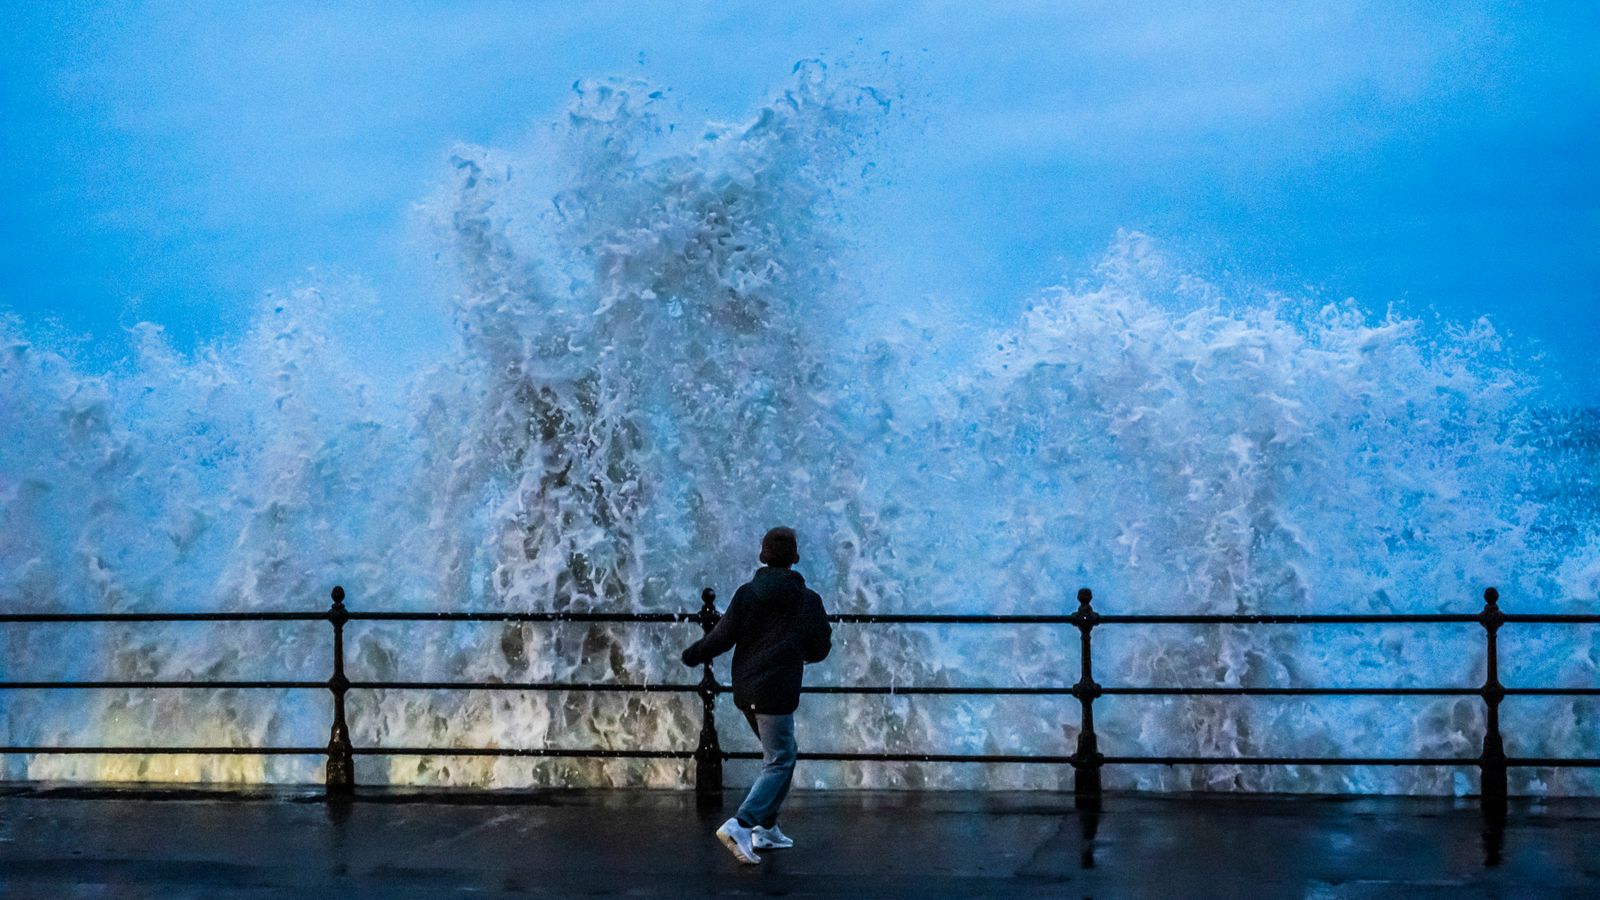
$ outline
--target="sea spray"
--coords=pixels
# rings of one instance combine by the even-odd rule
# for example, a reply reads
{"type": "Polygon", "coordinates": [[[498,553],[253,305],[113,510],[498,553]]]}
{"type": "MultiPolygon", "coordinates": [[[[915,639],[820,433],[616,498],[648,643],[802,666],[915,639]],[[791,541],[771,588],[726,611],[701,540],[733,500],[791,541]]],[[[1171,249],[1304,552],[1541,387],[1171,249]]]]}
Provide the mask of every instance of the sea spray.
{"type": "MultiPolygon", "coordinates": [[[[96,374],[13,318],[0,325],[0,597],[22,610],[319,609],[336,581],[359,609],[682,610],[709,584],[727,598],[754,565],[754,540],[772,523],[800,529],[803,573],[835,611],[1071,611],[1078,586],[1093,586],[1101,611],[1474,611],[1482,585],[1498,584],[1510,609],[1567,609],[1593,595],[1596,539],[1592,511],[1569,500],[1593,452],[1546,446],[1572,424],[1534,416],[1539,388],[1486,321],[1455,327],[1305,298],[1238,298],[1189,275],[1142,234],[1119,235],[1093,273],[1040,294],[1014,324],[985,336],[898,298],[878,298],[849,270],[845,216],[890,96],[800,65],[794,83],[744,123],[679,129],[658,90],[632,82],[584,82],[543,154],[456,147],[443,190],[425,204],[450,267],[454,345],[402,390],[378,390],[353,367],[331,313],[352,301],[328,285],[267,297],[244,336],[184,356],[154,326],[138,327],[136,359],[96,374]],[[902,303],[917,322],[864,335],[854,320],[865,303],[902,303]]],[[[1108,628],[1096,632],[1097,679],[1106,684],[1210,685],[1475,684],[1482,678],[1479,628],[1108,628]]],[[[1110,699],[1097,708],[1107,753],[1475,755],[1482,723],[1477,699],[1110,699]]],[[[352,678],[675,682],[696,677],[676,662],[695,626],[353,623],[348,632],[352,678]]],[[[700,725],[692,696],[392,691],[352,693],[351,722],[357,744],[689,748],[700,725]]],[[[327,626],[305,625],[7,626],[4,678],[327,677],[327,626]]],[[[203,691],[6,692],[7,741],[315,745],[326,740],[326,698],[317,692],[203,691]]],[[[807,698],[807,748],[1064,753],[1074,746],[1077,704],[1056,698],[818,697],[807,698]]],[[[1062,685],[1077,678],[1076,634],[1049,628],[839,626],[835,654],[809,676],[814,683],[1062,685]]],[[[683,785],[682,762],[399,757],[361,762],[363,781],[455,785],[683,785]]],[[[1114,787],[1452,792],[1465,789],[1452,771],[1192,767],[1107,772],[1114,787]]],[[[318,760],[42,756],[5,762],[12,778],[316,781],[318,760]]],[[[810,764],[804,782],[831,786],[1062,787],[1071,775],[1057,767],[810,764]]],[[[1587,700],[1507,701],[1511,752],[1594,756],[1600,748],[1587,700]]],[[[1599,655],[1592,630],[1505,630],[1525,682],[1594,683],[1599,655]]],[[[1592,778],[1517,771],[1517,790],[1593,793],[1592,778]]],[[[736,712],[722,706],[725,743],[751,746],[736,712]]]]}
{"type": "MultiPolygon", "coordinates": [[[[1421,322],[1392,313],[1376,320],[1349,303],[1309,308],[1282,299],[1244,308],[1173,267],[1139,234],[1120,237],[1089,284],[1044,292],[1015,331],[998,337],[988,362],[956,404],[985,414],[977,428],[955,415],[941,417],[953,459],[969,465],[967,480],[1006,500],[984,506],[958,492],[960,506],[992,515],[974,533],[1007,533],[1015,542],[976,542],[962,550],[988,559],[1006,596],[1028,596],[1030,586],[1063,577],[1095,585],[1103,608],[1121,611],[1268,612],[1476,611],[1478,585],[1517,583],[1525,607],[1545,607],[1551,579],[1524,575],[1529,558],[1558,559],[1569,549],[1529,540],[1545,510],[1527,499],[1536,450],[1525,441],[1531,380],[1499,363],[1501,341],[1485,320],[1429,338],[1421,322]]],[[[1481,684],[1481,631],[1476,629],[1250,627],[1103,629],[1101,663],[1118,684],[1301,686],[1481,684]]],[[[1475,756],[1481,729],[1481,703],[1472,697],[1433,701],[1204,698],[1165,701],[1115,698],[1102,709],[1105,752],[1226,755],[1358,755],[1373,753],[1475,756]]],[[[1139,786],[1447,790],[1450,773],[1251,770],[1210,767],[1140,773],[1139,786]]],[[[1566,639],[1588,642],[1581,628],[1566,639]]]]}

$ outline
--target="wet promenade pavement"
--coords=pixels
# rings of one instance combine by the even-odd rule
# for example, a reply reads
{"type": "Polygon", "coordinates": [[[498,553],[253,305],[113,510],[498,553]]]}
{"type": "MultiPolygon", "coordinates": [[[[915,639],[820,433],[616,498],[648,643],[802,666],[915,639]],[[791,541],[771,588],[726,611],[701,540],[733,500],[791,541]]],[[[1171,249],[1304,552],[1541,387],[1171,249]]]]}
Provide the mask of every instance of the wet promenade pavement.
{"type": "Polygon", "coordinates": [[[1444,799],[1110,795],[1098,817],[1074,811],[1070,796],[1054,794],[796,792],[782,822],[799,844],[794,850],[766,852],[761,867],[738,867],[710,834],[723,813],[697,811],[690,792],[561,791],[484,794],[363,794],[352,804],[331,808],[314,792],[132,794],[123,791],[0,786],[0,896],[31,897],[694,897],[698,896],[895,897],[1600,897],[1600,801],[1514,802],[1503,836],[1488,839],[1474,802],[1444,799]]]}

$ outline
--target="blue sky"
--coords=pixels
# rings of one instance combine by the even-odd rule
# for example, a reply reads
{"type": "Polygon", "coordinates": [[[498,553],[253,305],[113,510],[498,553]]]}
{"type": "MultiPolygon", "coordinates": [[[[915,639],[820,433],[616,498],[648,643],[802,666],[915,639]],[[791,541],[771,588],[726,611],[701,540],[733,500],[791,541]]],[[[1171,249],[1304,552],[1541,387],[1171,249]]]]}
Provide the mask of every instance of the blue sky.
{"type": "Polygon", "coordinates": [[[1488,314],[1506,331],[1540,343],[1586,401],[1600,400],[1600,172],[1600,5],[1592,3],[860,3],[380,3],[70,3],[6,4],[0,27],[0,302],[34,323],[50,317],[113,348],[133,320],[161,321],[184,344],[239,329],[260,292],[303,284],[310,269],[360,278],[393,310],[423,309],[425,265],[411,236],[412,203],[428,195],[452,143],[516,144],[558,112],[576,78],[621,73],[668,87],[686,117],[736,118],[784,83],[800,58],[875,60],[886,50],[915,125],[886,141],[862,235],[898,296],[948,295],[1005,317],[1040,286],[1085,269],[1120,227],[1149,232],[1204,275],[1257,287],[1323,295],[1462,319],[1488,314]]]}

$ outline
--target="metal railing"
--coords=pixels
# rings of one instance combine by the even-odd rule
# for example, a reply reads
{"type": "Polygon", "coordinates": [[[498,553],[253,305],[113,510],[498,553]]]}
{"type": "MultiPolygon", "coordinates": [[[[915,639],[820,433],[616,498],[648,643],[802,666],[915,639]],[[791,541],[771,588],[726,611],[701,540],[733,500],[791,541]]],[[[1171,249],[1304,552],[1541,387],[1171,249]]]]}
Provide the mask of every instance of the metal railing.
{"type": "MultiPolygon", "coordinates": [[[[1064,625],[1079,630],[1081,675],[1075,684],[1043,687],[848,685],[806,687],[806,693],[880,695],[1070,696],[1080,704],[1081,720],[1075,749],[1066,754],[980,754],[901,752],[816,752],[799,754],[802,759],[841,761],[1057,764],[1074,768],[1074,797],[1081,806],[1098,807],[1102,792],[1101,770],[1108,765],[1269,765],[1438,766],[1478,768],[1484,809],[1504,811],[1509,767],[1600,767],[1600,758],[1507,757],[1499,710],[1507,696],[1600,696],[1600,687],[1504,687],[1499,680],[1499,631],[1504,624],[1600,624],[1600,614],[1508,614],[1500,611],[1498,591],[1488,588],[1481,611],[1474,614],[1179,614],[1105,615],[1094,610],[1089,589],[1079,590],[1077,611],[1066,615],[839,614],[828,619],[841,624],[984,625],[1064,625]],[[1486,673],[1482,686],[1388,687],[1102,686],[1093,677],[1092,637],[1096,628],[1126,625],[1363,625],[1476,624],[1484,628],[1486,673]],[[1095,700],[1117,696],[1478,696],[1487,709],[1481,751],[1477,757],[1363,757],[1111,755],[1101,753],[1094,723],[1095,700]]],[[[0,623],[286,622],[327,621],[332,627],[332,675],[326,680],[180,680],[0,681],[0,689],[328,689],[334,704],[328,746],[0,746],[0,754],[76,754],[325,755],[327,795],[348,797],[355,787],[355,756],[476,756],[694,760],[697,793],[708,801],[720,798],[724,760],[760,758],[760,753],[723,751],[716,727],[715,699],[732,688],[719,684],[708,662],[697,683],[647,683],[536,681],[424,681],[350,680],[345,673],[344,627],[352,621],[560,623],[696,623],[708,634],[719,619],[713,590],[705,588],[698,613],[511,612],[392,612],[348,610],[343,589],[335,586],[326,612],[0,613],[0,623]],[[696,694],[701,702],[701,728],[695,749],[524,748],[353,745],[347,721],[346,698],[350,690],[427,690],[627,692],[696,694]]]]}

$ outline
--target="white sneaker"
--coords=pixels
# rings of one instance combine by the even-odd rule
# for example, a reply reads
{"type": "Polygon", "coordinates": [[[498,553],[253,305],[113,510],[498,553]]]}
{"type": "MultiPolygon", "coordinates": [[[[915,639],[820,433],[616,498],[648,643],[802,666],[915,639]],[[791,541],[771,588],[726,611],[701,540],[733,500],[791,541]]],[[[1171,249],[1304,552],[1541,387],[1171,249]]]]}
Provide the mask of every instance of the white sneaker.
{"type": "Polygon", "coordinates": [[[752,842],[753,830],[742,826],[736,818],[731,818],[716,830],[716,836],[737,860],[744,864],[756,864],[762,860],[754,851],[752,842]]]}
{"type": "Polygon", "coordinates": [[[794,841],[780,830],[778,825],[768,828],[757,826],[752,829],[752,842],[754,847],[760,849],[785,849],[794,847],[794,841]]]}

